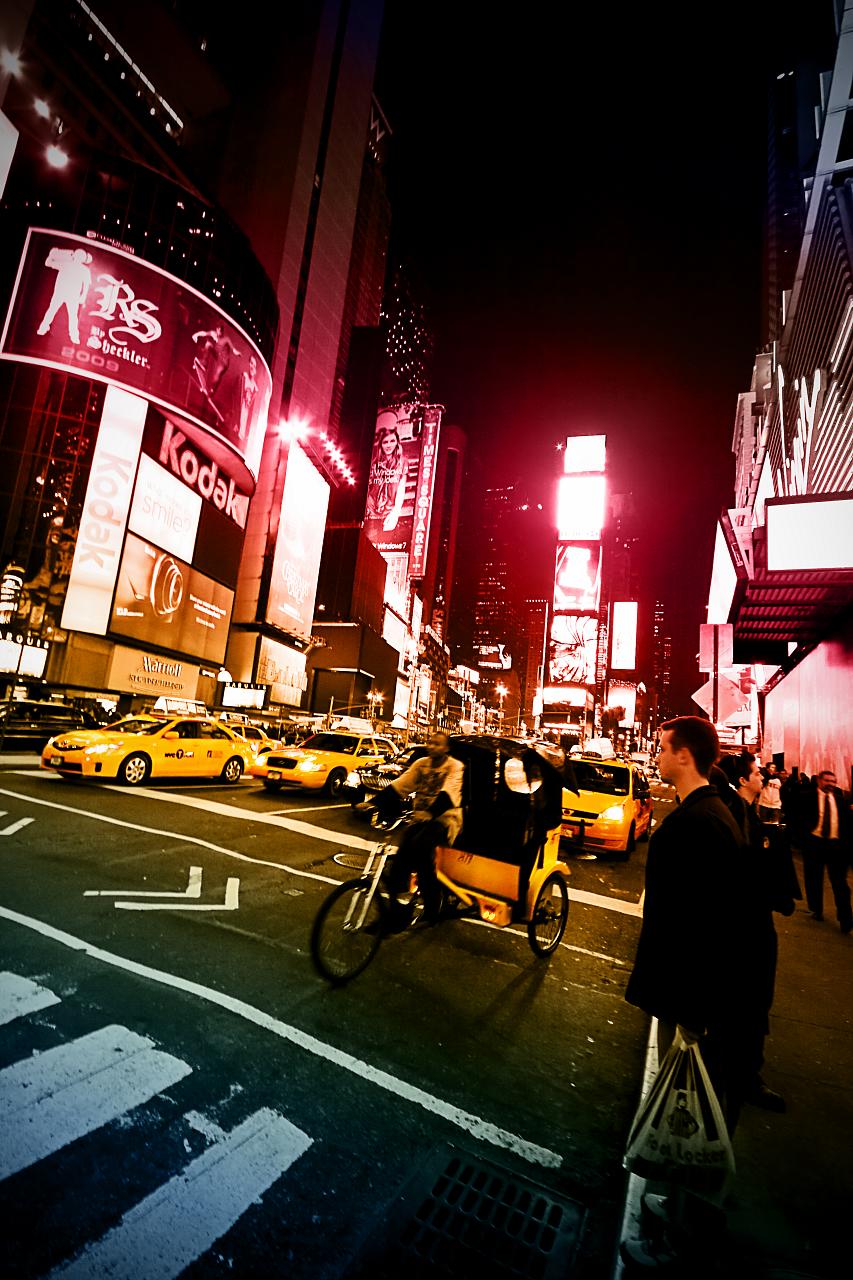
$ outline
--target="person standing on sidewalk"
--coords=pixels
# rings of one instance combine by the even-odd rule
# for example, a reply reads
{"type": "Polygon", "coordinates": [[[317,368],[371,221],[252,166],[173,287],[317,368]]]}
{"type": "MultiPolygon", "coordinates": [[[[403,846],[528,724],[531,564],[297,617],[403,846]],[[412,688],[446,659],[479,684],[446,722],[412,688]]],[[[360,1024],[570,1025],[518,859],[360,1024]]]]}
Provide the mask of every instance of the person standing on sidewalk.
{"type": "MultiPolygon", "coordinates": [[[[663,723],[659,761],[661,779],[674,785],[680,802],[651,836],[647,857],[643,917],[635,963],[626,988],[626,1000],[658,1019],[658,1053],[661,1060],[678,1030],[689,1044],[698,1041],[731,1135],[743,1103],[754,1082],[753,1030],[757,1016],[766,1018],[766,992],[763,924],[767,918],[749,868],[744,835],[715,787],[709,783],[709,773],[720,752],[715,727],[699,717],[685,716],[663,723]]],[[[669,1197],[646,1196],[652,1213],[666,1204],[668,1231],[659,1247],[649,1240],[624,1240],[620,1247],[624,1262],[640,1270],[662,1269],[677,1259],[709,1253],[724,1229],[725,1217],[719,1204],[673,1189],[669,1197]]]]}
{"type": "Polygon", "coordinates": [[[763,784],[758,799],[758,815],[764,823],[780,823],[782,818],[781,779],[777,772],[775,763],[771,762],[765,769],[763,777],[763,784]]]}
{"type": "Polygon", "coordinates": [[[823,900],[824,868],[828,874],[833,893],[839,926],[843,934],[850,934],[853,929],[853,911],[851,907],[851,891],[847,876],[851,850],[851,818],[849,798],[837,787],[835,773],[825,769],[818,774],[817,786],[803,799],[801,811],[802,845],[806,897],[812,918],[823,921],[823,900]]]}

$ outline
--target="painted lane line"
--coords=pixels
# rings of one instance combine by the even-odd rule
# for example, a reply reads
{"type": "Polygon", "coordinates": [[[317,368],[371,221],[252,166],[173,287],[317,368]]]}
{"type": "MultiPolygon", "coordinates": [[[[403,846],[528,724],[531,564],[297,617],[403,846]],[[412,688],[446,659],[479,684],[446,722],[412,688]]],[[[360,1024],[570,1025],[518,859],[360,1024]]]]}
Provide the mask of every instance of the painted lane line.
{"type": "Polygon", "coordinates": [[[314,1140],[272,1109],[259,1110],[124,1215],[120,1222],[78,1257],[52,1271],[50,1280],[132,1280],[174,1280],[231,1228],[253,1203],[304,1154],[314,1140]]]}
{"type": "Polygon", "coordinates": [[[126,896],[130,891],[137,897],[176,898],[199,899],[201,895],[202,877],[202,867],[190,866],[187,890],[174,892],[162,891],[147,891],[122,889],[116,890],[85,890],[82,896],[126,896]]]}
{"type": "Polygon", "coordinates": [[[237,911],[239,904],[239,878],[228,878],[226,885],[225,900],[220,904],[180,903],[142,903],[131,901],[116,901],[114,905],[116,909],[141,911],[182,911],[186,912],[237,911]]]}
{"type": "MultiPolygon", "coordinates": [[[[317,873],[305,871],[288,865],[270,860],[258,858],[216,845],[203,839],[180,832],[157,829],[118,819],[50,801],[33,798],[31,802],[85,818],[124,828],[196,845],[209,850],[253,865],[270,867],[297,877],[303,878],[334,886],[340,883],[338,879],[317,873]]],[[[20,798],[16,792],[5,792],[0,788],[0,794],[9,794],[20,798]]]]}
{"type": "Polygon", "coordinates": [[[0,836],[10,836],[16,833],[32,823],[34,819],[30,817],[24,817],[14,822],[10,825],[0,831],[0,836]]]}
{"type": "MultiPolygon", "coordinates": [[[[176,804],[232,819],[238,819],[272,826],[314,839],[368,851],[376,843],[348,833],[337,833],[330,830],[275,814],[267,813],[262,814],[230,804],[188,796],[183,796],[136,786],[130,790],[118,789],[110,793],[125,800],[137,798],[169,804],[176,804]]],[[[29,801],[30,797],[22,797],[19,793],[0,789],[0,794],[5,794],[29,801]]],[[[43,780],[60,786],[60,779],[53,775],[43,780]]],[[[81,813],[85,811],[68,806],[71,811],[81,813]]]]}
{"type": "MultiPolygon", "coordinates": [[[[499,926],[480,919],[463,917],[459,923],[494,930],[499,929],[502,933],[512,935],[527,940],[528,936],[526,930],[515,929],[510,926],[499,926]]],[[[627,962],[611,955],[590,950],[585,948],[561,941],[558,945],[562,948],[617,965],[624,966],[627,962]]]]}
{"type": "Polygon", "coordinates": [[[307,807],[294,806],[286,809],[267,811],[270,815],[275,816],[292,813],[324,812],[335,809],[347,808],[352,807],[346,803],[341,804],[326,805],[307,807]]]}
{"type": "Polygon", "coordinates": [[[563,1158],[557,1153],[522,1138],[359,1059],[237,998],[195,982],[106,951],[44,922],[0,906],[0,918],[23,926],[93,959],[195,996],[219,1007],[374,1086],[382,1089],[404,1102],[417,1106],[478,1139],[514,1153],[528,1162],[549,1168],[560,1168],[563,1158]]]}
{"type": "Polygon", "coordinates": [[[16,1019],[52,1006],[61,1002],[59,997],[49,990],[29,979],[10,972],[2,972],[0,976],[0,1025],[4,1025],[16,1019]]]}
{"type": "Polygon", "coordinates": [[[618,899],[586,891],[574,889],[570,887],[568,891],[570,899],[586,905],[593,906],[636,917],[642,916],[642,909],[640,903],[625,902],[618,899]]]}
{"type": "Polygon", "coordinates": [[[184,1078],[192,1070],[186,1063],[155,1048],[152,1041],[115,1024],[10,1066],[0,1073],[0,1119],[5,1137],[0,1153],[0,1179],[9,1177],[124,1114],[184,1078]]]}

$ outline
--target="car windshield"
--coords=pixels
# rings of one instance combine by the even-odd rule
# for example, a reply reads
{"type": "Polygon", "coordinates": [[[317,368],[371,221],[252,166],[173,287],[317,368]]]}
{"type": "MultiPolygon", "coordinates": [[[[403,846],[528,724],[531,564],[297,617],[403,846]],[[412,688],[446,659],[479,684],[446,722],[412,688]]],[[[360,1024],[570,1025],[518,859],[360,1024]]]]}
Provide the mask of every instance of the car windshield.
{"type": "Polygon", "coordinates": [[[165,722],[131,717],[117,722],[106,727],[103,731],[132,734],[152,734],[157,732],[163,727],[165,722]]]}
{"type": "Polygon", "coordinates": [[[602,762],[594,764],[576,760],[573,765],[578,784],[582,790],[592,792],[611,795],[625,796],[629,794],[630,771],[624,766],[602,762]]]}
{"type": "Polygon", "coordinates": [[[319,733],[309,737],[300,744],[302,748],[307,750],[328,751],[349,754],[355,754],[360,739],[349,735],[334,733],[319,733]]]}

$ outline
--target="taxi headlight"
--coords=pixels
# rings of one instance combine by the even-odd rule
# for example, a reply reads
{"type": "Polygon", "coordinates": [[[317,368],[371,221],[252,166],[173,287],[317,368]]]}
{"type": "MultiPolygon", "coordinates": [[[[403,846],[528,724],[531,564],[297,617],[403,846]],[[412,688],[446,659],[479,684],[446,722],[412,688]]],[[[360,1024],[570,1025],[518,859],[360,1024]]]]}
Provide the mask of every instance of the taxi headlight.
{"type": "Polygon", "coordinates": [[[602,821],[611,822],[619,822],[623,820],[624,814],[623,806],[619,805],[615,805],[609,807],[602,812],[600,816],[602,821]]]}
{"type": "Polygon", "coordinates": [[[317,772],[322,771],[328,767],[317,759],[309,758],[299,762],[297,766],[297,771],[308,772],[317,772]]]}
{"type": "Polygon", "coordinates": [[[346,786],[356,788],[361,785],[361,776],[359,772],[355,770],[348,772],[346,780],[346,786]]]}

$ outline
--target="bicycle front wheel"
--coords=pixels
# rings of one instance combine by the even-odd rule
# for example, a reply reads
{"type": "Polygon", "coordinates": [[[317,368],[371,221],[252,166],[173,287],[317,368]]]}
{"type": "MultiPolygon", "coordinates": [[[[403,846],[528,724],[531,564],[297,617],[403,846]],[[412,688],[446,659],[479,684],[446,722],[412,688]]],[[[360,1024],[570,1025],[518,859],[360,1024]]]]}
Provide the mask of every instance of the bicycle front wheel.
{"type": "Polygon", "coordinates": [[[332,983],[339,985],[351,980],[363,971],[374,957],[382,941],[384,903],[377,892],[372,892],[373,882],[371,878],[361,878],[340,884],[323,902],[313,924],[310,942],[312,960],[319,974],[332,983]]]}

